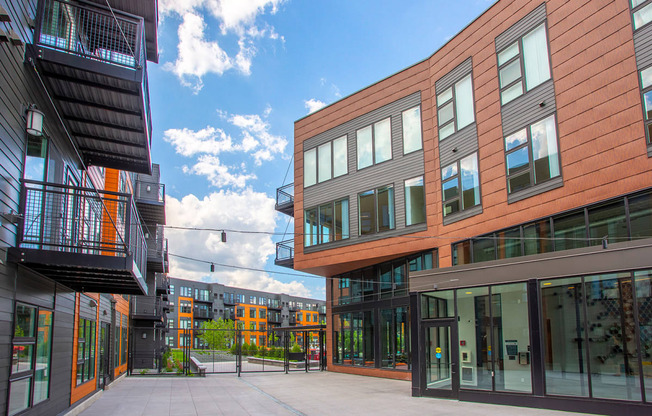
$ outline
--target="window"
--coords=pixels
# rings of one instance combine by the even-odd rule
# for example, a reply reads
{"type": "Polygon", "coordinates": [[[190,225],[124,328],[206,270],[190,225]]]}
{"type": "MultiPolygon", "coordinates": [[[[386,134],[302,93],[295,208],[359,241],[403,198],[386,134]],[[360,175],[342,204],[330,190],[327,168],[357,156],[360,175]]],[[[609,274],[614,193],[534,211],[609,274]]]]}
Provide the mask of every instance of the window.
{"type": "Polygon", "coordinates": [[[244,317],[244,308],[242,307],[237,307],[236,314],[236,316],[240,318],[243,317],[244,317]]]}
{"type": "Polygon", "coordinates": [[[551,115],[544,119],[512,134],[505,138],[505,144],[508,193],[513,193],[556,177],[560,175],[560,166],[557,145],[557,138],[555,120],[555,116],[551,115]]]}
{"type": "Polygon", "coordinates": [[[120,364],[125,365],[127,361],[128,349],[128,324],[126,315],[122,315],[121,346],[121,357],[120,364]]]}
{"type": "Polygon", "coordinates": [[[250,322],[249,329],[255,331],[256,329],[256,322],[250,322]]]}
{"type": "Polygon", "coordinates": [[[422,149],[422,138],[421,121],[420,106],[415,107],[402,112],[403,143],[403,153],[406,154],[422,149]]]}
{"type": "Polygon", "coordinates": [[[96,323],[94,320],[80,318],[79,321],[77,347],[77,376],[76,383],[79,385],[95,378],[95,345],[96,323]]]}
{"type": "Polygon", "coordinates": [[[181,286],[179,296],[186,297],[192,297],[192,288],[188,287],[181,286]]]}
{"type": "MultiPolygon", "coordinates": [[[[648,144],[652,144],[652,66],[640,71],[640,79],[642,91],[642,98],[644,110],[644,114],[646,123],[646,132],[648,144]]],[[[652,10],[652,3],[650,3],[651,8],[652,10]]]]}
{"type": "Polygon", "coordinates": [[[383,299],[407,295],[407,278],[405,268],[405,264],[404,260],[399,262],[381,264],[379,268],[380,270],[379,282],[380,280],[380,298],[383,299]]]}
{"type": "Polygon", "coordinates": [[[384,309],[380,311],[380,331],[381,335],[380,346],[381,368],[394,368],[398,370],[408,370],[410,367],[410,362],[409,329],[410,325],[409,316],[409,310],[406,306],[393,309],[384,309]]]}
{"type": "Polygon", "coordinates": [[[412,272],[424,270],[429,270],[434,268],[438,268],[438,254],[437,249],[429,252],[424,253],[408,258],[408,271],[412,272]]]}
{"type": "Polygon", "coordinates": [[[369,166],[383,162],[392,158],[391,139],[391,122],[389,117],[372,125],[357,130],[357,165],[359,170],[369,166]]]}
{"type": "Polygon", "coordinates": [[[311,314],[307,313],[306,314],[306,322],[311,322],[311,314]]]}
{"type": "Polygon", "coordinates": [[[171,318],[169,319],[168,320],[168,327],[171,328],[175,328],[175,320],[171,318]]]}
{"type": "Polygon", "coordinates": [[[307,247],[314,245],[337,241],[349,238],[349,203],[348,199],[344,199],[325,204],[309,209],[305,210],[304,241],[304,245],[307,247]]]}
{"type": "Polygon", "coordinates": [[[209,290],[205,289],[195,289],[195,299],[200,301],[209,302],[210,300],[210,295],[209,290]]]}
{"type": "Polygon", "coordinates": [[[364,311],[366,312],[343,313],[338,315],[334,315],[333,335],[334,341],[333,362],[338,364],[375,367],[374,334],[374,326],[373,311],[364,311]]]}
{"type": "Polygon", "coordinates": [[[388,186],[364,192],[358,195],[359,218],[359,235],[365,235],[390,230],[395,228],[394,217],[394,196],[393,185],[388,186]]]}
{"type": "Polygon", "coordinates": [[[250,308],[249,311],[250,318],[256,318],[256,308],[250,308]]]}
{"type": "Polygon", "coordinates": [[[296,314],[297,319],[296,317],[296,319],[299,321],[303,321],[303,314],[300,312],[296,314]]]}
{"type": "Polygon", "coordinates": [[[266,331],[266,323],[262,322],[260,323],[259,324],[259,331],[266,331]]]}
{"type": "Polygon", "coordinates": [[[344,175],[348,172],[347,139],[346,135],[341,137],[308,150],[304,152],[304,187],[306,187],[319,183],[344,175]]]}
{"type": "Polygon", "coordinates": [[[633,14],[634,30],[636,30],[644,26],[649,23],[652,19],[652,2],[644,0],[631,0],[631,6],[633,14]]]}
{"type": "Polygon", "coordinates": [[[168,286],[170,287],[170,295],[174,295],[175,293],[175,286],[173,285],[168,286]]]}
{"type": "Polygon", "coordinates": [[[258,311],[260,320],[261,319],[265,319],[266,317],[266,309],[260,308],[258,311]]]}
{"type": "Polygon", "coordinates": [[[188,318],[180,318],[179,322],[180,328],[181,329],[191,329],[191,320],[188,318]]]}
{"type": "Polygon", "coordinates": [[[443,205],[443,210],[444,216],[450,215],[481,204],[480,192],[477,153],[474,153],[442,169],[443,205]]]}
{"type": "Polygon", "coordinates": [[[53,312],[24,304],[17,303],[14,316],[14,330],[12,344],[12,350],[11,371],[9,381],[9,397],[8,414],[13,415],[45,400],[49,397],[49,390],[52,343],[53,312]]]}
{"type": "Polygon", "coordinates": [[[474,111],[473,94],[472,75],[468,74],[452,86],[437,94],[437,114],[439,130],[439,140],[443,140],[458,131],[474,122],[474,111]]]}
{"type": "Polygon", "coordinates": [[[425,196],[423,176],[419,176],[421,177],[405,180],[405,204],[406,226],[423,223],[426,221],[425,204],[425,196]]]}
{"type": "Polygon", "coordinates": [[[498,66],[500,83],[501,101],[503,105],[551,78],[545,23],[537,27],[515,42],[498,52],[498,66]]]}
{"type": "Polygon", "coordinates": [[[189,301],[180,300],[179,303],[179,312],[184,314],[188,314],[192,313],[192,303],[189,301]]]}

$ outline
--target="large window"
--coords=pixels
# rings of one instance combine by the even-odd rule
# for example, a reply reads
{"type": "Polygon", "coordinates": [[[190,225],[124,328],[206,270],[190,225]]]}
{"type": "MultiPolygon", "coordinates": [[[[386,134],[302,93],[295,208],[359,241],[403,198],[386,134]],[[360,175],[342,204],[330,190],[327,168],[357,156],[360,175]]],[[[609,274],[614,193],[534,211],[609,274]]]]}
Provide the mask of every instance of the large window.
{"type": "Polygon", "coordinates": [[[365,235],[390,230],[395,228],[394,213],[394,190],[392,185],[364,192],[358,195],[359,218],[359,235],[365,235]]]}
{"type": "Polygon", "coordinates": [[[124,366],[127,362],[128,348],[128,324],[126,315],[122,315],[121,341],[121,357],[120,364],[124,366]]]}
{"type": "Polygon", "coordinates": [[[52,311],[18,303],[15,310],[14,319],[14,330],[12,344],[12,354],[11,369],[9,381],[9,394],[8,415],[14,415],[45,400],[49,397],[50,389],[49,390],[52,343],[53,315],[52,311]]]}
{"type": "Polygon", "coordinates": [[[184,297],[192,297],[192,289],[191,287],[187,287],[181,286],[179,292],[179,296],[184,297]]]}
{"type": "Polygon", "coordinates": [[[357,167],[360,169],[392,159],[391,120],[389,117],[372,125],[357,130],[357,167]]]}
{"type": "Polygon", "coordinates": [[[379,266],[380,271],[379,278],[380,298],[383,299],[407,295],[407,278],[405,265],[405,261],[399,261],[401,262],[390,263],[386,263],[379,266]]]}
{"type": "Polygon", "coordinates": [[[349,203],[348,199],[343,199],[337,201],[331,202],[312,208],[305,210],[304,239],[304,246],[309,246],[347,239],[349,238],[349,203]]]}
{"type": "Polygon", "coordinates": [[[426,223],[425,200],[425,193],[423,176],[406,180],[405,183],[405,214],[406,226],[423,223],[426,223]]]}
{"type": "Polygon", "coordinates": [[[583,208],[504,229],[453,244],[453,265],[465,264],[566,250],[602,244],[603,239],[609,244],[641,238],[649,238],[652,234],[652,192],[648,191],[595,204],[583,208]]]}
{"type": "Polygon", "coordinates": [[[631,0],[631,6],[633,14],[634,29],[636,30],[646,25],[652,21],[652,1],[646,0],[631,0]]]}
{"type": "Polygon", "coordinates": [[[390,309],[382,309],[380,312],[380,346],[381,368],[394,368],[404,370],[410,369],[411,360],[410,353],[410,343],[409,330],[410,324],[408,307],[401,307],[390,309]]]}
{"type": "Polygon", "coordinates": [[[95,378],[95,347],[96,325],[95,320],[80,318],[79,321],[77,347],[77,385],[79,385],[95,378]]]}
{"type": "Polygon", "coordinates": [[[345,175],[348,171],[347,142],[347,137],[346,135],[308,150],[304,152],[304,188],[339,176],[345,175]]]}
{"type": "Polygon", "coordinates": [[[371,367],[375,367],[374,334],[374,320],[372,311],[364,311],[334,315],[335,322],[334,331],[334,340],[335,344],[334,361],[339,364],[371,367]]]}
{"type": "Polygon", "coordinates": [[[418,106],[402,112],[403,143],[403,153],[406,154],[422,149],[422,141],[421,118],[420,107],[418,106]]]}
{"type": "Polygon", "coordinates": [[[443,140],[458,131],[474,122],[474,111],[473,94],[472,75],[468,74],[463,78],[450,87],[441,92],[437,92],[437,109],[439,132],[439,140],[443,140]]]}
{"type": "Polygon", "coordinates": [[[513,193],[556,177],[560,176],[560,166],[557,145],[557,138],[555,120],[556,116],[552,115],[544,119],[506,137],[505,142],[508,193],[513,193]]]}
{"type": "Polygon", "coordinates": [[[442,169],[443,207],[443,214],[446,216],[480,205],[480,191],[477,153],[474,153],[442,169]]]}
{"type": "Polygon", "coordinates": [[[503,105],[509,102],[551,78],[545,23],[537,27],[515,42],[498,52],[498,60],[500,84],[501,101],[503,105]]]}
{"type": "Polygon", "coordinates": [[[188,314],[192,313],[192,302],[183,300],[179,300],[179,313],[188,314]]]}

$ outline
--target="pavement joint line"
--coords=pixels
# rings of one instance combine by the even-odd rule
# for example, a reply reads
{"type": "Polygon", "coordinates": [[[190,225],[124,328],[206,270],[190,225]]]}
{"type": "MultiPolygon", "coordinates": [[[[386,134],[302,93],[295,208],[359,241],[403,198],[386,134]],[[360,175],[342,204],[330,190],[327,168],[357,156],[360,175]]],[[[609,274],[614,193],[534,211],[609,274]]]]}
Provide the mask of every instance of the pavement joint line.
{"type": "Polygon", "coordinates": [[[309,416],[296,409],[284,402],[278,399],[272,395],[267,393],[251,383],[247,381],[244,378],[240,377],[238,379],[252,388],[285,408],[290,411],[297,415],[302,416],[309,416]]]}

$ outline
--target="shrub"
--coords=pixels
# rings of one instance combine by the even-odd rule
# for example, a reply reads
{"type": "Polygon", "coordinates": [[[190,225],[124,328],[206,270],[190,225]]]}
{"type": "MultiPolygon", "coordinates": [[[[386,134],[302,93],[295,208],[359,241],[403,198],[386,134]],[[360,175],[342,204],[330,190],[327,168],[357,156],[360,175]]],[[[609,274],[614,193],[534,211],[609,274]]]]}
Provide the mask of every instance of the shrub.
{"type": "Polygon", "coordinates": [[[290,352],[294,353],[298,353],[302,352],[301,347],[300,348],[299,344],[295,343],[292,347],[290,351],[290,352]]]}
{"type": "Polygon", "coordinates": [[[256,344],[251,344],[249,347],[249,349],[248,354],[254,356],[258,354],[258,348],[256,344]]]}

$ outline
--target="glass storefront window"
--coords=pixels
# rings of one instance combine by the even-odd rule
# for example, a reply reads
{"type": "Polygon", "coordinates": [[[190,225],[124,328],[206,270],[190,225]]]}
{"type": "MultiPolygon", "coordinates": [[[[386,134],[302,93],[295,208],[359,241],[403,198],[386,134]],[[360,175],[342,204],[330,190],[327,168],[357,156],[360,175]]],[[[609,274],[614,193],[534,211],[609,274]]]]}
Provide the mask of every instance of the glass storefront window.
{"type": "Polygon", "coordinates": [[[585,277],[585,285],[587,308],[587,324],[591,335],[589,339],[589,356],[591,368],[592,397],[640,401],[641,397],[639,370],[639,356],[636,346],[632,283],[630,273],[613,274],[585,277]]]}
{"type": "Polygon", "coordinates": [[[639,328],[639,335],[641,350],[641,357],[643,357],[643,379],[646,401],[652,401],[652,306],[652,270],[634,272],[639,328]]]}
{"type": "Polygon", "coordinates": [[[608,236],[608,243],[615,243],[628,240],[628,232],[624,201],[622,199],[614,203],[589,209],[588,212],[589,221],[590,245],[600,245],[603,237],[608,236]]]}
{"type": "Polygon", "coordinates": [[[458,328],[460,369],[460,388],[465,389],[492,390],[492,378],[493,364],[491,360],[492,348],[490,326],[490,307],[488,287],[457,289],[457,298],[458,328]]]}
{"type": "Polygon", "coordinates": [[[441,318],[454,317],[454,290],[450,290],[446,291],[437,291],[421,294],[421,303],[422,319],[441,318]]]}
{"type": "MultiPolygon", "coordinates": [[[[541,304],[543,329],[546,394],[588,397],[589,394],[587,360],[585,348],[585,334],[584,330],[586,321],[583,304],[584,294],[580,277],[565,279],[559,279],[541,282],[541,304]]],[[[601,334],[600,326],[596,325],[591,331],[598,330],[601,334]]]]}

